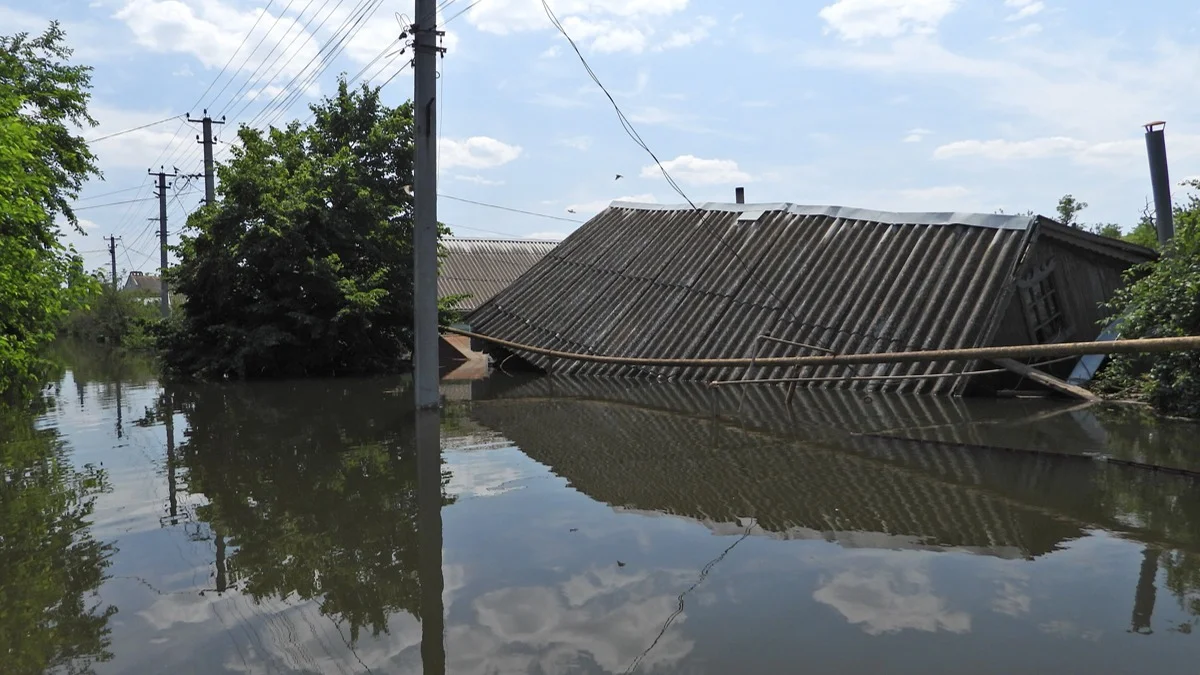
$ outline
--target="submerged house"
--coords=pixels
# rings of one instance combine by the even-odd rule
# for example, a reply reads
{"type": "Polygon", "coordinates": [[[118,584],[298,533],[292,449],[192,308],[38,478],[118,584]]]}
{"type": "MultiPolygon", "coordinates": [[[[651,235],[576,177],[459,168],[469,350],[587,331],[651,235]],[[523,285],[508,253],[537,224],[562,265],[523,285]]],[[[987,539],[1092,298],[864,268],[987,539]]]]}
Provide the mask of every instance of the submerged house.
{"type": "MultiPolygon", "coordinates": [[[[439,298],[458,297],[455,308],[466,314],[475,310],[519,277],[556,247],[557,242],[536,240],[465,238],[445,238],[440,241],[441,255],[437,289],[439,298]]],[[[448,335],[441,338],[439,360],[444,365],[459,365],[473,356],[467,339],[448,335]]]]}
{"type": "Polygon", "coordinates": [[[156,304],[160,302],[162,283],[161,276],[146,274],[140,271],[130,271],[121,290],[136,296],[143,304],[156,304]]]}
{"type": "MultiPolygon", "coordinates": [[[[470,313],[467,319],[475,332],[522,344],[566,352],[653,358],[705,358],[865,353],[1094,340],[1106,312],[1100,307],[1121,284],[1124,269],[1155,257],[1149,249],[1067,227],[1043,217],[957,213],[890,213],[852,208],[770,204],[704,204],[697,207],[615,202],[572,234],[515,281],[470,313]],[[800,343],[807,347],[761,339],[762,335],[800,343]]],[[[786,368],[642,367],[577,361],[526,353],[519,355],[535,368],[549,372],[701,380],[802,377],[817,379],[809,385],[956,394],[1002,385],[984,378],[956,375],[979,367],[975,363],[890,364],[793,369],[786,368]],[[841,380],[844,376],[886,378],[841,380]]],[[[502,355],[500,348],[480,344],[475,347],[502,355]]]]}

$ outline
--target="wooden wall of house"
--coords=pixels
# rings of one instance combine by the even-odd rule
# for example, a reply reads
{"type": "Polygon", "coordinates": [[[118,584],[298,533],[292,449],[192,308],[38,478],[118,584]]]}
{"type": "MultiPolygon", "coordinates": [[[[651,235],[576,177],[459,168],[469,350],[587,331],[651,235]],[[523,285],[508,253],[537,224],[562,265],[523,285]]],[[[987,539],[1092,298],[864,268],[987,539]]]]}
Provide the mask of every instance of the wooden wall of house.
{"type": "MultiPolygon", "coordinates": [[[[1035,245],[1023,268],[1022,275],[1052,261],[1054,265],[1055,284],[1063,311],[1069,322],[1069,332],[1060,341],[1090,341],[1096,339],[1103,327],[1098,324],[1110,314],[1099,305],[1108,301],[1122,284],[1122,273],[1128,264],[1123,261],[1057,242],[1044,236],[1035,245]]],[[[1029,344],[1036,342],[1026,321],[1020,293],[1014,291],[993,343],[999,345],[1029,344]]]]}

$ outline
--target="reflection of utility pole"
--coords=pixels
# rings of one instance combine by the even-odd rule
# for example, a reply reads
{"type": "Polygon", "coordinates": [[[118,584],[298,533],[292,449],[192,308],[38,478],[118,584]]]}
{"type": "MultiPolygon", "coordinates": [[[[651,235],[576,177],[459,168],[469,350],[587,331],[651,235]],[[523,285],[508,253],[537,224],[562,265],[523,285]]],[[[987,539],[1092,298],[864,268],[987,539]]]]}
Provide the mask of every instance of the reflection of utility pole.
{"type": "Polygon", "coordinates": [[[121,385],[119,377],[115,382],[116,404],[116,410],[117,414],[116,419],[116,429],[117,439],[123,438],[122,406],[121,385]]]}
{"type": "Polygon", "coordinates": [[[1144,550],[1135,596],[1130,632],[1149,635],[1153,633],[1151,626],[1151,620],[1156,600],[1156,578],[1158,567],[1158,560],[1161,553],[1159,549],[1147,546],[1144,550]]]}
{"type": "Polygon", "coordinates": [[[441,510],[442,502],[440,432],[440,416],[438,411],[425,409],[416,412],[416,438],[418,505],[419,553],[418,577],[420,588],[420,617],[422,629],[421,655],[425,675],[445,675],[444,625],[442,551],[443,544],[441,510]]]}
{"type": "Polygon", "coordinates": [[[216,553],[216,592],[223,593],[226,589],[227,585],[226,572],[225,544],[223,535],[218,531],[214,529],[216,553]]]}
{"type": "Polygon", "coordinates": [[[172,525],[176,525],[178,521],[178,512],[175,467],[175,454],[172,395],[168,392],[164,392],[165,412],[164,424],[166,432],[167,450],[166,458],[169,502],[169,512],[172,525]]]}

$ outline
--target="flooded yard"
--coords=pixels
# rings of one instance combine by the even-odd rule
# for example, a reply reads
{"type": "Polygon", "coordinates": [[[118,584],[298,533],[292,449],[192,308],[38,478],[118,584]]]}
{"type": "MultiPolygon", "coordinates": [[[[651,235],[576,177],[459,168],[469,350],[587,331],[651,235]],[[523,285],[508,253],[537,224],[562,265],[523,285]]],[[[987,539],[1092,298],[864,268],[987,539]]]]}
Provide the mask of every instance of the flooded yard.
{"type": "Polygon", "coordinates": [[[37,672],[43,665],[103,673],[664,673],[1195,672],[1200,616],[1200,490],[1193,478],[1125,463],[1200,471],[1197,424],[1154,419],[1140,410],[1039,401],[981,401],[834,391],[801,393],[788,405],[778,390],[716,391],[700,386],[612,380],[510,379],[445,384],[447,406],[433,426],[413,415],[403,379],[335,380],[164,387],[138,362],[79,356],[50,393],[50,406],[36,421],[10,414],[0,420],[0,451],[11,468],[0,499],[0,641],[6,672],[37,672]]]}

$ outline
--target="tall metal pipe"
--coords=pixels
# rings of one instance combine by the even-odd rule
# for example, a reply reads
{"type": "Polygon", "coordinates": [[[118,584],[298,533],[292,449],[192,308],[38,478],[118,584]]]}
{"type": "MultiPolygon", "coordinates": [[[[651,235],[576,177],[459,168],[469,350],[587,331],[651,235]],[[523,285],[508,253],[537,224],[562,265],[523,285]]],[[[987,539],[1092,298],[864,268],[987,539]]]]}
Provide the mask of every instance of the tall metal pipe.
{"type": "Polygon", "coordinates": [[[741,204],[745,203],[745,191],[744,187],[735,187],[735,199],[736,203],[741,204]]]}
{"type": "Polygon", "coordinates": [[[1147,149],[1150,169],[1156,216],[1156,227],[1159,244],[1166,244],[1174,235],[1171,195],[1165,139],[1165,122],[1157,121],[1145,124],[1147,149]]]}

